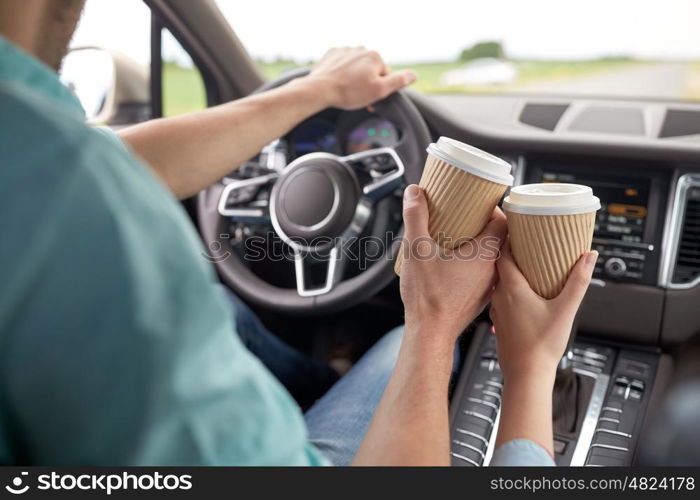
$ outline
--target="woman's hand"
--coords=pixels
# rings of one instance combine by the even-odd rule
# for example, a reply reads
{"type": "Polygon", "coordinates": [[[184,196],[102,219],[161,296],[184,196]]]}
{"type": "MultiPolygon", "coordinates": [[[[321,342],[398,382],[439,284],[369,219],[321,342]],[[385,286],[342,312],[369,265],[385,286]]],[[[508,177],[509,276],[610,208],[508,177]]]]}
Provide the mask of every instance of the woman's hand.
{"type": "Polygon", "coordinates": [[[499,280],[493,295],[490,315],[494,325],[497,339],[499,362],[506,379],[536,373],[548,373],[553,375],[566,347],[576,313],[589,285],[597,257],[597,252],[588,252],[582,256],[572,270],[563,290],[555,299],[547,300],[536,294],[518,268],[510,252],[509,244],[505,244],[497,266],[499,280]]]}
{"type": "Polygon", "coordinates": [[[514,439],[528,439],[540,445],[553,457],[552,404],[552,394],[557,366],[566,348],[575,316],[588,287],[597,258],[597,252],[588,252],[582,256],[572,270],[563,290],[555,299],[545,300],[533,291],[517,266],[506,242],[497,266],[499,280],[492,298],[491,318],[495,327],[499,361],[504,377],[500,421],[496,443],[497,447],[514,439]]]}
{"type": "Polygon", "coordinates": [[[407,336],[413,332],[438,336],[440,341],[445,341],[451,348],[456,338],[486,305],[490,299],[495,281],[495,264],[506,233],[506,223],[504,215],[499,209],[495,209],[492,218],[479,236],[454,251],[444,249],[431,238],[428,229],[428,210],[427,201],[421,188],[412,184],[405,189],[403,213],[405,230],[404,251],[400,282],[401,296],[405,306],[407,336]]]}

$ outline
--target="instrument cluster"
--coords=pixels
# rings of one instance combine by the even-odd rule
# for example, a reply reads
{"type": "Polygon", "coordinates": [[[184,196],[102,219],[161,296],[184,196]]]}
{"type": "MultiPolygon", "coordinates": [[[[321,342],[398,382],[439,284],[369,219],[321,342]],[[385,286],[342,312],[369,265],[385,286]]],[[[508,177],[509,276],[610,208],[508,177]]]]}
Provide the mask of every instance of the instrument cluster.
{"type": "Polygon", "coordinates": [[[291,159],[313,152],[326,152],[341,155],[347,155],[381,147],[393,147],[400,141],[400,133],[396,126],[389,120],[376,114],[364,111],[345,114],[334,115],[320,114],[306,121],[293,130],[287,138],[291,159]]]}

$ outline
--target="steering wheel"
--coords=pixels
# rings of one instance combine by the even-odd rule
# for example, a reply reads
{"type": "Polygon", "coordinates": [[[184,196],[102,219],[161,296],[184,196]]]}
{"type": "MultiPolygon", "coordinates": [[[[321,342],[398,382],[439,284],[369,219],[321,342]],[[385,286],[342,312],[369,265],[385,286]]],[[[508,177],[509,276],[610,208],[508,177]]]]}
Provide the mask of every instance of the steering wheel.
{"type": "MultiPolygon", "coordinates": [[[[348,243],[366,232],[368,221],[382,209],[387,198],[400,196],[402,186],[419,181],[426,157],[425,149],[431,138],[424,118],[401,90],[374,104],[373,113],[393,123],[401,134],[394,147],[381,147],[342,156],[321,151],[310,152],[298,157],[287,165],[277,165],[276,140],[263,150],[252,175],[242,179],[225,178],[201,192],[197,200],[197,216],[203,239],[209,250],[205,256],[214,263],[223,281],[242,298],[271,310],[297,314],[325,314],[348,308],[373,296],[395,278],[393,266],[398,244],[385,245],[382,257],[355,275],[343,280],[346,258],[343,250],[348,243]],[[282,240],[293,263],[295,288],[285,288],[260,277],[244,262],[248,258],[232,248],[234,239],[229,228],[235,222],[269,225],[274,236],[282,240]],[[321,286],[309,286],[311,264],[317,271],[314,276],[321,275],[321,286]],[[325,266],[325,272],[318,273],[318,266],[325,266]]],[[[265,84],[256,93],[280,86],[308,72],[300,71],[265,84]]],[[[392,203],[393,212],[400,211],[400,203],[392,203]]],[[[386,217],[380,217],[380,224],[387,226],[386,217]]],[[[250,249],[246,239],[246,252],[250,249]]]]}

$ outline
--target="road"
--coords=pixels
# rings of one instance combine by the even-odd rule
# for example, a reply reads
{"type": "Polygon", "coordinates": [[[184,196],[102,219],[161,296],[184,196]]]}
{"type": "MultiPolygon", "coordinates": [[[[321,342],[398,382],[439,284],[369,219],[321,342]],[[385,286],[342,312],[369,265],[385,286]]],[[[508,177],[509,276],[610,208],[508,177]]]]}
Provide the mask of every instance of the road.
{"type": "Polygon", "coordinates": [[[598,73],[559,80],[517,86],[513,90],[518,91],[551,94],[580,95],[596,95],[630,97],[658,97],[674,99],[680,99],[685,98],[692,65],[683,63],[650,64],[635,65],[598,73]]]}

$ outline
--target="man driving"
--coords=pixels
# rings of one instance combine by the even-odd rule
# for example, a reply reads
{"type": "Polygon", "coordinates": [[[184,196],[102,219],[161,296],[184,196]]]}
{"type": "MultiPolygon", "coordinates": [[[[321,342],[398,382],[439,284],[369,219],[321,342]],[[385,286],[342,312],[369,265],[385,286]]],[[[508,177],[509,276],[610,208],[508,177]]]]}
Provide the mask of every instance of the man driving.
{"type": "MultiPolygon", "coordinates": [[[[270,336],[242,303],[223,294],[211,264],[201,257],[202,243],[178,200],[198,193],[308,117],[328,107],[354,109],[370,105],[416,80],[413,71],[391,72],[378,54],[360,47],[329,50],[309,75],[270,91],[183,116],[151,121],[115,133],[86,126],[79,101],[56,77],[85,0],[0,0],[0,203],[1,207],[0,288],[0,463],[38,465],[364,465],[449,465],[448,390],[456,338],[493,297],[500,360],[506,378],[497,449],[492,464],[552,465],[551,393],[556,365],[565,348],[573,317],[589,282],[595,257],[582,256],[560,297],[546,302],[531,291],[506,250],[497,267],[493,259],[451,260],[409,258],[402,269],[401,292],[406,311],[406,326],[387,335],[304,415],[283,386],[283,377],[266,369],[266,359],[300,355],[274,338],[264,342],[273,352],[252,354],[247,336],[270,336]]],[[[429,240],[427,203],[421,188],[409,185],[403,198],[406,240],[429,240]]],[[[497,209],[480,238],[506,236],[505,216],[497,209]]]]}

